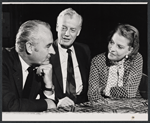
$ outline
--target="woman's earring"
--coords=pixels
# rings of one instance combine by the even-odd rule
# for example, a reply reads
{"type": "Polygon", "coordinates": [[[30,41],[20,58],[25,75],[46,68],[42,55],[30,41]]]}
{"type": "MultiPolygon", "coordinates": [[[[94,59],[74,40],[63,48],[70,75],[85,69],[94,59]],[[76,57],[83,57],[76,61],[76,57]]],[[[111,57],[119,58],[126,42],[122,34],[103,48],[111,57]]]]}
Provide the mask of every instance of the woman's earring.
{"type": "Polygon", "coordinates": [[[126,55],[125,57],[127,60],[128,56],[128,55],[126,55]]]}

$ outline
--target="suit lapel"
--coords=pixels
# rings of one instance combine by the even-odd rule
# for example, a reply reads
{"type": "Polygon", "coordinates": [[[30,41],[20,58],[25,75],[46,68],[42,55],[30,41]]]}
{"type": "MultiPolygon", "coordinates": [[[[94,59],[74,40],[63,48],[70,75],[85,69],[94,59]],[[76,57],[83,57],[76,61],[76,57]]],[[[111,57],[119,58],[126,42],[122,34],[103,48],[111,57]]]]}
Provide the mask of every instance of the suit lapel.
{"type": "MultiPolygon", "coordinates": [[[[85,83],[83,82],[86,82],[86,74],[85,65],[86,65],[84,60],[83,53],[82,49],[75,44],[77,43],[74,43],[74,47],[75,51],[78,64],[81,76],[81,77],[83,84],[84,85],[85,83]]],[[[83,86],[83,87],[84,87],[84,86],[83,86]]]]}
{"type": "Polygon", "coordinates": [[[14,60],[13,72],[14,70],[13,75],[15,81],[16,87],[18,91],[19,96],[21,97],[22,89],[22,85],[23,81],[22,72],[21,62],[20,62],[18,54],[14,51],[13,52],[12,56],[14,60]]]}
{"type": "MultiPolygon", "coordinates": [[[[23,81],[22,68],[21,63],[19,57],[16,51],[14,50],[13,49],[12,53],[11,57],[12,56],[14,60],[13,72],[14,71],[13,73],[14,81],[15,82],[18,93],[19,96],[22,97],[23,83],[23,81]]],[[[35,79],[32,80],[34,80],[32,84],[30,95],[30,97],[31,99],[36,97],[39,89],[41,87],[41,83],[39,82],[35,79]]]]}
{"type": "Polygon", "coordinates": [[[57,41],[55,41],[54,46],[53,44],[56,54],[51,57],[51,62],[53,66],[53,70],[55,75],[56,76],[59,83],[62,89],[63,89],[63,84],[62,75],[60,61],[58,47],[57,45],[57,41]]]}

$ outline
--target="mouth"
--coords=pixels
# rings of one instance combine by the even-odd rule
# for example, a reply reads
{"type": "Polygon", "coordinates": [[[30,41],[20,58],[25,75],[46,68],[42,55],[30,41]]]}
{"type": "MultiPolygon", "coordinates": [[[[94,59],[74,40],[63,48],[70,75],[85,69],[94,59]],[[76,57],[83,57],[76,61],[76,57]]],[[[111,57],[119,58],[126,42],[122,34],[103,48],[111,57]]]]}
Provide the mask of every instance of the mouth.
{"type": "Polygon", "coordinates": [[[116,56],[114,53],[110,52],[108,53],[112,56],[116,56]]]}
{"type": "Polygon", "coordinates": [[[71,39],[63,37],[64,38],[62,38],[64,42],[69,42],[71,39]]]}

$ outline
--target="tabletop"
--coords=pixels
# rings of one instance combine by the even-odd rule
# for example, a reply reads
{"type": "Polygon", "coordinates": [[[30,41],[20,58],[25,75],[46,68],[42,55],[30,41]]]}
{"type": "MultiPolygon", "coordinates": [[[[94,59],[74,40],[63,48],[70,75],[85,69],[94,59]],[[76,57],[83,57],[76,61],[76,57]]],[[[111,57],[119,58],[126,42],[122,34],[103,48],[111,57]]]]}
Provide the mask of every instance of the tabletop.
{"type": "Polygon", "coordinates": [[[56,109],[51,109],[44,112],[82,112],[80,113],[85,112],[93,112],[110,113],[148,113],[148,100],[146,100],[142,98],[134,98],[130,99],[117,99],[119,100],[114,99],[110,99],[106,100],[109,102],[106,104],[107,103],[95,102],[92,103],[88,102],[77,104],[75,106],[61,107],[60,107],[56,109]]]}
{"type": "Polygon", "coordinates": [[[96,102],[92,103],[88,102],[77,104],[75,106],[63,107],[65,108],[60,107],[56,109],[52,109],[42,112],[31,112],[33,113],[25,112],[3,112],[2,115],[2,120],[5,121],[132,121],[130,120],[139,121],[148,121],[148,100],[147,100],[140,98],[134,98],[130,99],[121,99],[117,100],[107,99],[108,103],[96,102]],[[67,116],[66,114],[67,112],[67,116]]]}

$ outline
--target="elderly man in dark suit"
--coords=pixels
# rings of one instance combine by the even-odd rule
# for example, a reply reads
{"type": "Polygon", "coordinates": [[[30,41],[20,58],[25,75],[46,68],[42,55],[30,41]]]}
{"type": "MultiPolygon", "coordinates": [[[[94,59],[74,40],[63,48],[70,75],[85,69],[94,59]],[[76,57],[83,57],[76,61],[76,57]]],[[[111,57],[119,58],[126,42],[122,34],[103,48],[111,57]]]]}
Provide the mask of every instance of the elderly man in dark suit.
{"type": "Polygon", "coordinates": [[[51,97],[53,93],[52,74],[52,66],[49,62],[49,57],[50,59],[51,54],[55,54],[55,52],[52,45],[53,41],[53,37],[50,28],[49,24],[46,23],[38,20],[31,20],[22,24],[17,34],[16,39],[16,43],[15,47],[9,49],[3,48],[2,53],[3,57],[2,66],[3,71],[2,80],[2,111],[22,111],[26,112],[33,111],[43,111],[51,108],[55,108],[56,106],[53,100],[48,97],[51,97]]]}
{"type": "Polygon", "coordinates": [[[71,105],[75,105],[73,104],[78,103],[84,102],[88,100],[87,95],[88,85],[88,81],[90,62],[90,50],[88,46],[84,44],[75,42],[76,38],[80,33],[82,24],[82,18],[77,12],[70,8],[63,10],[59,15],[57,19],[56,32],[57,30],[58,35],[58,39],[54,42],[53,46],[56,52],[56,54],[51,57],[51,62],[53,66],[53,83],[55,87],[55,96],[57,103],[58,101],[57,107],[63,107],[71,105]]]}

